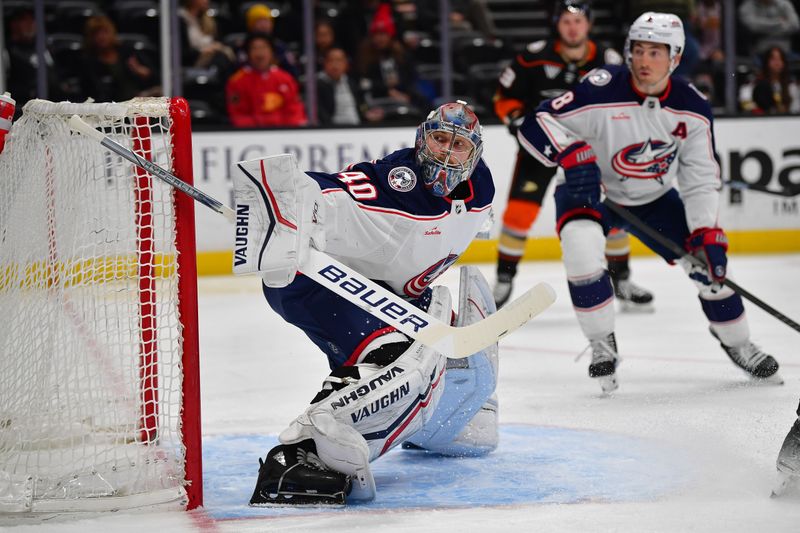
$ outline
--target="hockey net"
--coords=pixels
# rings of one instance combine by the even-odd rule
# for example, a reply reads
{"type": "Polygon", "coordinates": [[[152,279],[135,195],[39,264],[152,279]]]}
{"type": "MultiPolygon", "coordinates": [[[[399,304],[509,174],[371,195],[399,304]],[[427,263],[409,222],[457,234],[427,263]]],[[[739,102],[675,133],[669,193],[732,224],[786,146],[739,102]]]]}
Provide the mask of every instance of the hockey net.
{"type": "Polygon", "coordinates": [[[87,138],[71,132],[66,120],[75,113],[116,141],[172,171],[187,182],[191,180],[191,137],[187,105],[183,99],[149,98],[114,104],[29,102],[10,132],[0,163],[0,513],[97,511],[154,506],[194,507],[202,503],[200,464],[195,245],[192,201],[87,138]]]}

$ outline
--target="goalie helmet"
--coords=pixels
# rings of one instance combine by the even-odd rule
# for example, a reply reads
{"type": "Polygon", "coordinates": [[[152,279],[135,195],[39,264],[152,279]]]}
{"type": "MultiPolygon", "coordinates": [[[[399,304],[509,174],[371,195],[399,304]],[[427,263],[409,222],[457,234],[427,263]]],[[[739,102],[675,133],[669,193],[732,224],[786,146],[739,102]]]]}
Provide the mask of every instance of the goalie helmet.
{"type": "Polygon", "coordinates": [[[630,27],[624,48],[624,55],[627,65],[631,67],[632,55],[632,46],[634,41],[643,41],[668,45],[670,53],[670,74],[678,65],[677,57],[683,52],[685,41],[684,29],[681,19],[674,14],[666,13],[646,12],[637,18],[630,27]]]}
{"type": "Polygon", "coordinates": [[[435,196],[447,196],[462,182],[468,180],[475,169],[482,154],[482,128],[477,117],[464,101],[459,100],[454,103],[447,103],[432,111],[424,122],[417,128],[415,145],[417,162],[421,170],[423,183],[435,196]]]}

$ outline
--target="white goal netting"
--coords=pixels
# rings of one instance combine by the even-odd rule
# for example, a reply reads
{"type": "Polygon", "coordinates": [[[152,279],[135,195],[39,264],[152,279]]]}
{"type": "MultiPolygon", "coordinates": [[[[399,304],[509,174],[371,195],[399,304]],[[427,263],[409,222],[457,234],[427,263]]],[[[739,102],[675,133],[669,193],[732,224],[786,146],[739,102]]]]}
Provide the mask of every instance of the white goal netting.
{"type": "Polygon", "coordinates": [[[34,101],[25,105],[23,117],[14,124],[0,159],[0,513],[100,510],[163,504],[186,505],[184,468],[186,452],[180,435],[182,327],[178,309],[178,273],[173,191],[91,140],[71,131],[66,121],[76,113],[116,141],[167,168],[171,168],[169,102],[165,99],[146,99],[117,104],[77,104],[34,101]]]}

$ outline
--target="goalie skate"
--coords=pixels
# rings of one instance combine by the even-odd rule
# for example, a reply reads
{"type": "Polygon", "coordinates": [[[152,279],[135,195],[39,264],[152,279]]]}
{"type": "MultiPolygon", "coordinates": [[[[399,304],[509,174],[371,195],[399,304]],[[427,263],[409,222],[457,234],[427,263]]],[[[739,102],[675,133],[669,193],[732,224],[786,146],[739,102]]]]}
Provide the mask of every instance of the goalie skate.
{"type": "Polygon", "coordinates": [[[788,494],[800,494],[800,420],[796,420],[792,427],[786,436],[783,443],[776,462],[777,472],[777,480],[772,492],[772,497],[779,497],[788,494]]]}
{"type": "Polygon", "coordinates": [[[316,447],[312,438],[292,445],[279,445],[270,450],[264,461],[259,458],[259,474],[255,489],[250,501],[250,506],[285,506],[308,505],[315,506],[344,505],[350,486],[350,481],[346,475],[328,469],[316,455],[316,447]]]}

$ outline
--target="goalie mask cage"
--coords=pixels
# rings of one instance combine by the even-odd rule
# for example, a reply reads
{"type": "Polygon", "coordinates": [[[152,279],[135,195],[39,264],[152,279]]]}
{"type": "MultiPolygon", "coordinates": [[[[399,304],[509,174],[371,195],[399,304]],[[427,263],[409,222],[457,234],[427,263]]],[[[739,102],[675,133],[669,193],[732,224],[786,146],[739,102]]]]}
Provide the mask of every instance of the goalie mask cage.
{"type": "Polygon", "coordinates": [[[0,160],[0,516],[16,513],[52,513],[112,510],[156,506],[191,508],[202,505],[202,495],[194,218],[193,201],[82,135],[71,132],[67,120],[75,113],[113,139],[191,183],[191,135],[188,105],[184,99],[149,98],[109,104],[30,101],[12,128],[0,160]]]}

